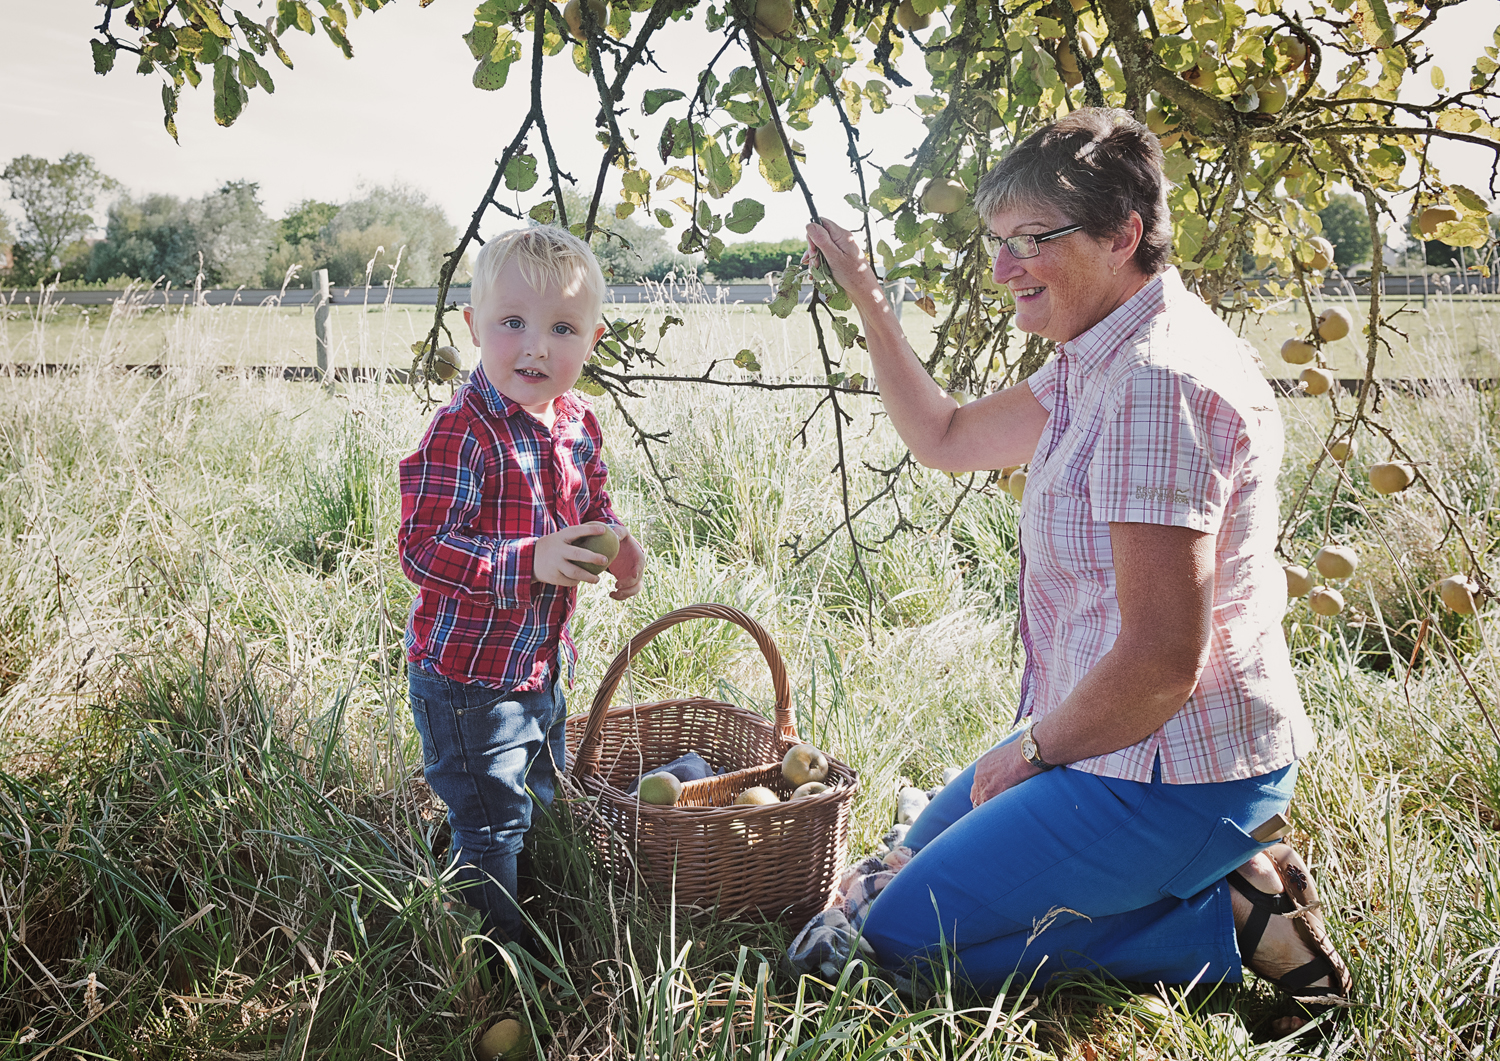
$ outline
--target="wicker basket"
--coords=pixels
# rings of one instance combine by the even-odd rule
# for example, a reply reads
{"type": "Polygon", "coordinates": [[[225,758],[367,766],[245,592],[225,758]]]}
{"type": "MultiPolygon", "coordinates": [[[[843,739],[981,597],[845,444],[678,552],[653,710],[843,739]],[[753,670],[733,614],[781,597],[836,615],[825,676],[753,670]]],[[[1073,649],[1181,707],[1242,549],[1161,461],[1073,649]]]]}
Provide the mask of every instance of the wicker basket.
{"type": "Polygon", "coordinates": [[[594,805],[588,817],[590,835],[607,871],[622,880],[635,862],[645,880],[661,893],[673,892],[679,904],[717,907],[721,916],[756,915],[798,926],[826,907],[847,854],[850,805],[857,789],[857,773],[841,762],[831,761],[828,793],[768,806],[732,806],[733,799],[748,786],[764,785],[786,800],[793,789],[781,776],[780,764],[786,750],[799,742],[792,719],[789,687],[782,658],[771,638],[752,618],[729,606],[702,603],[673,611],[649,625],[610,663],[588,715],[568,719],[569,771],[594,805]],[[688,620],[702,618],[731,621],[751,633],[770,667],[775,695],[775,725],[744,707],[702,698],[679,699],[610,709],[611,700],[633,657],[660,632],[688,620]],[[681,801],[671,808],[646,804],[624,791],[644,770],[668,762],[694,750],[724,774],[685,784],[681,801]]]}

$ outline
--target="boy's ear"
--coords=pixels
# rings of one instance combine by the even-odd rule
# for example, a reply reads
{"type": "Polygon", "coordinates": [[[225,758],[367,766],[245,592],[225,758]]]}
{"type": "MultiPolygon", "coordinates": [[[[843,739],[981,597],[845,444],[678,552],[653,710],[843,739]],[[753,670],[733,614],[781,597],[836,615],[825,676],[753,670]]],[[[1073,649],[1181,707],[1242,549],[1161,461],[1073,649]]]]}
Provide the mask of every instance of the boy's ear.
{"type": "Polygon", "coordinates": [[[590,345],[591,352],[595,348],[607,330],[606,326],[601,322],[597,327],[590,345]]]}
{"type": "Polygon", "coordinates": [[[473,317],[474,310],[472,305],[465,305],[462,311],[464,320],[470,331],[472,343],[477,347],[481,345],[480,340],[475,329],[473,317]]]}

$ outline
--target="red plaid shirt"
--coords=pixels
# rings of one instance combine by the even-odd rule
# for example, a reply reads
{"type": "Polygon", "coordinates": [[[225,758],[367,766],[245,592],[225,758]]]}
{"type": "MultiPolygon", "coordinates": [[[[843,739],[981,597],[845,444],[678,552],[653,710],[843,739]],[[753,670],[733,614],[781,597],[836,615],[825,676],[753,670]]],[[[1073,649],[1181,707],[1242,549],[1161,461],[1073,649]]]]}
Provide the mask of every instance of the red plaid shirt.
{"type": "Polygon", "coordinates": [[[554,400],[555,421],[551,429],[495,389],[478,366],[452,400],[435,414],[417,450],[399,463],[402,510],[399,544],[403,572],[420,588],[409,617],[405,641],[409,664],[457,681],[519,691],[542,689],[558,666],[561,645],[570,669],[576,654],[567,626],[576,602],[576,590],[534,581],[533,564],[536,539],[557,530],[595,520],[619,525],[606,492],[601,428],[586,399],[571,392],[554,400]]]}

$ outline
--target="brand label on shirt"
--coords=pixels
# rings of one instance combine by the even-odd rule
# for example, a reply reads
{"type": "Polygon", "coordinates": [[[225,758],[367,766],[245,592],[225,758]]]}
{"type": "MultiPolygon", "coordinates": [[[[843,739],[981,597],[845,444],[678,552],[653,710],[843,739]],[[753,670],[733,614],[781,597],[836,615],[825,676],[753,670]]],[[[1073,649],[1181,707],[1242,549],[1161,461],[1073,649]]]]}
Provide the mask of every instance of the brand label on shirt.
{"type": "Polygon", "coordinates": [[[1136,486],[1134,492],[1134,497],[1138,499],[1167,502],[1173,504],[1187,504],[1191,501],[1188,494],[1185,490],[1166,487],[1158,487],[1136,486]]]}

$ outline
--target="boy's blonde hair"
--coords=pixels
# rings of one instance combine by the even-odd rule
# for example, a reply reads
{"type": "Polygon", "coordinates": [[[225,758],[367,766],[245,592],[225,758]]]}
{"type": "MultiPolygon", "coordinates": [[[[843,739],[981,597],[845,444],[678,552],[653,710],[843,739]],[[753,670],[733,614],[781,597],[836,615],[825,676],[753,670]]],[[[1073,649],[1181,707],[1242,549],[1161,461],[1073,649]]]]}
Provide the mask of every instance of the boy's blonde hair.
{"type": "Polygon", "coordinates": [[[587,243],[565,230],[550,226],[533,226],[503,233],[489,240],[476,256],[471,285],[470,304],[477,309],[494,288],[497,278],[508,263],[514,261],[528,284],[540,291],[554,285],[564,292],[581,291],[593,300],[592,320],[600,318],[606,291],[606,284],[601,268],[587,243]]]}

